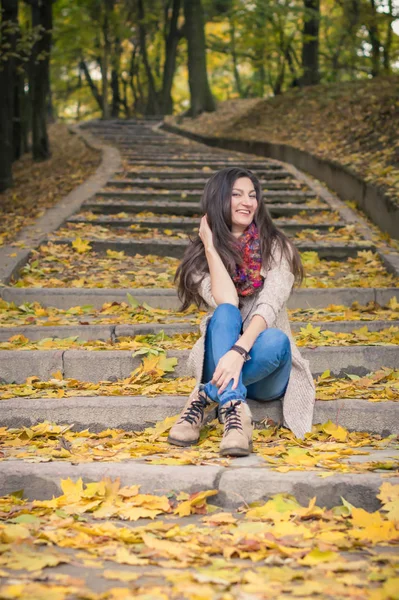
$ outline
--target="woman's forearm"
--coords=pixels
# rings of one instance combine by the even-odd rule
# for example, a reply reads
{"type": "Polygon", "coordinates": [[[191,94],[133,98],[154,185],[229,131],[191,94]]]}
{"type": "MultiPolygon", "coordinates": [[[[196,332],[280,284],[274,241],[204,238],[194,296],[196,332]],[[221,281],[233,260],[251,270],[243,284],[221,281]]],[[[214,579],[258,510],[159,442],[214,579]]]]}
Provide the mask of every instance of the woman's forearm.
{"type": "Polygon", "coordinates": [[[238,296],[235,286],[216,249],[213,246],[209,248],[205,248],[205,251],[211,278],[211,285],[212,295],[217,304],[229,303],[238,306],[238,296]]]}
{"type": "Polygon", "coordinates": [[[244,348],[248,352],[250,351],[260,333],[261,333],[267,328],[267,324],[263,318],[259,315],[254,315],[251,320],[247,328],[237,341],[236,344],[244,348]]]}

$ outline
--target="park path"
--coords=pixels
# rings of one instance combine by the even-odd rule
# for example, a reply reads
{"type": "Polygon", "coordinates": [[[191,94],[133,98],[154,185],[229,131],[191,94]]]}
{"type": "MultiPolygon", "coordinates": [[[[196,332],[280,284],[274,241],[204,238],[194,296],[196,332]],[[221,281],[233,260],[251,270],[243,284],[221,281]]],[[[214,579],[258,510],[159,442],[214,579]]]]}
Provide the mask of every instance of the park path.
{"type": "MultiPolygon", "coordinates": [[[[2,507],[14,517],[6,530],[2,566],[20,570],[6,581],[1,597],[39,597],[121,599],[280,598],[295,586],[295,597],[305,598],[317,591],[321,598],[369,597],[374,600],[393,572],[388,546],[375,546],[369,555],[370,537],[362,513],[355,537],[350,538],[351,521],[341,518],[341,509],[351,513],[350,503],[333,514],[312,506],[314,496],[319,507],[340,506],[342,497],[355,506],[375,511],[381,505],[376,496],[382,483],[397,483],[397,443],[399,405],[384,373],[375,381],[362,377],[368,372],[397,367],[398,355],[391,327],[398,326],[399,314],[395,296],[397,280],[392,271],[393,256],[370,228],[324,188],[289,165],[253,156],[216,150],[161,131],[154,121],[89,123],[90,134],[120,149],[124,166],[43,244],[1,292],[3,300],[0,325],[0,399],[1,439],[0,495],[22,489],[29,499],[48,499],[61,494],[60,480],[92,482],[120,478],[120,484],[105,482],[86,488],[65,482],[62,496],[48,505],[22,505],[16,498],[2,507]],[[196,311],[179,314],[172,274],[185,248],[187,234],[197,231],[200,194],[210,173],[229,164],[251,167],[261,179],[267,205],[275,221],[300,247],[308,275],[304,287],[294,292],[289,302],[293,329],[303,340],[302,352],[309,360],[315,378],[330,369],[324,390],[330,400],[317,400],[314,423],[321,423],[313,437],[303,442],[263,426],[282,420],[279,402],[262,405],[249,401],[257,424],[254,455],[233,460],[218,457],[221,426],[210,428],[201,446],[191,449],[169,448],[162,435],[180,410],[192,385],[185,372],[185,361],[201,315],[196,311]],[[146,335],[146,345],[167,350],[167,359],[178,359],[174,371],[160,377],[156,356],[152,369],[140,371],[141,357],[131,355],[144,342],[137,335],[146,335]],[[281,493],[293,494],[306,510],[277,495],[263,512],[274,516],[269,522],[228,510],[281,493]],[[214,489],[209,501],[222,509],[222,515],[206,516],[205,499],[188,495],[214,489]],[[347,372],[356,379],[348,398],[341,390],[348,385],[347,372]],[[330,345],[349,335],[347,345],[330,345]],[[350,333],[366,325],[370,333],[350,333]],[[188,512],[178,508],[187,498],[188,512]],[[173,339],[168,343],[162,337],[162,331],[173,339]],[[34,542],[35,574],[31,565],[34,542]],[[329,330],[322,343],[319,332],[329,330]],[[381,402],[368,402],[374,394],[381,402]]],[[[372,540],[384,543],[395,537],[384,520],[384,529],[373,528],[372,540]]]]}
{"type": "MultiPolygon", "coordinates": [[[[385,367],[394,368],[398,362],[397,345],[378,333],[399,323],[396,304],[387,305],[395,293],[396,278],[383,265],[387,258],[375,244],[374,234],[354,213],[321,186],[291,166],[259,157],[213,149],[161,130],[155,121],[93,122],[87,126],[91,134],[121,150],[124,170],[114,174],[103,189],[83,204],[80,211],[69,218],[32,257],[18,276],[2,292],[3,298],[18,304],[37,302],[60,312],[41,318],[37,307],[24,323],[0,328],[1,341],[22,335],[39,344],[32,349],[13,348],[0,350],[2,382],[22,384],[31,376],[47,382],[57,371],[61,380],[85,382],[75,396],[55,392],[53,397],[12,397],[12,391],[0,404],[2,425],[16,428],[44,421],[73,424],[75,430],[101,431],[109,427],[136,431],[179,413],[188,392],[185,363],[198,321],[198,314],[180,315],[172,276],[186,244],[186,234],[197,231],[200,194],[210,173],[231,163],[253,169],[261,179],[267,206],[279,227],[294,239],[305,260],[308,282],[290,298],[294,332],[310,325],[330,331],[330,339],[366,325],[377,335],[374,341],[339,346],[319,344],[317,331],[312,329],[301,351],[309,360],[315,378],[329,369],[332,377],[343,378],[348,373],[361,376],[385,367]],[[177,346],[185,340],[181,348],[168,347],[167,357],[177,359],[177,366],[168,378],[178,378],[172,392],[151,397],[114,391],[84,395],[89,383],[125,381],[141,363],[141,356],[133,356],[128,340],[137,335],[159,334],[163,330],[169,336],[180,335],[177,346]],[[110,345],[97,352],[75,345],[76,340],[110,345]],[[131,298],[124,312],[112,314],[111,303],[125,302],[129,293],[131,298]],[[48,338],[63,338],[65,345],[53,348],[48,338]],[[138,308],[134,305],[170,310],[169,314],[138,308]],[[85,307],[80,314],[70,307],[85,307]],[[104,303],[109,303],[107,312],[101,313],[104,303]],[[144,317],[137,320],[137,309],[144,317]]],[[[44,496],[59,489],[58,477],[74,475],[94,479],[111,473],[152,490],[155,482],[185,490],[217,486],[221,491],[221,502],[230,503],[228,489],[233,488],[249,502],[272,490],[295,491],[300,473],[269,473],[267,480],[258,468],[260,458],[255,455],[226,465],[160,466],[146,464],[142,458],[132,463],[83,463],[73,466],[68,461],[28,464],[21,460],[3,464],[8,481],[2,481],[1,490],[23,487],[28,494],[44,496]],[[259,487],[247,485],[254,478],[259,482],[259,487]]],[[[330,420],[348,429],[386,435],[398,432],[398,404],[386,397],[384,402],[371,403],[364,394],[347,398],[316,401],[315,424],[330,420]]],[[[330,506],[344,490],[348,497],[359,498],[359,489],[378,490],[380,473],[354,475],[338,474],[325,480],[310,471],[302,490],[303,500],[317,493],[330,506]]],[[[251,402],[254,417],[259,426],[268,419],[281,422],[281,407],[278,401],[264,405],[251,402]]],[[[151,341],[156,346],[163,345],[159,337],[151,341]]]]}

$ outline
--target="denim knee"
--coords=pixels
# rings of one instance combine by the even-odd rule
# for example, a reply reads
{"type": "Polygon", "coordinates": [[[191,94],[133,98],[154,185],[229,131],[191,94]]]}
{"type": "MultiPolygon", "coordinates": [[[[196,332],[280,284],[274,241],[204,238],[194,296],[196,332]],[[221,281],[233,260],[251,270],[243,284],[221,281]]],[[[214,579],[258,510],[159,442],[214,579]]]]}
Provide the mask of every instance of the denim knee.
{"type": "Polygon", "coordinates": [[[226,328],[230,327],[234,324],[238,323],[241,325],[242,321],[241,314],[238,308],[232,304],[228,303],[224,303],[219,305],[218,305],[213,314],[209,324],[216,323],[219,325],[225,326],[226,328]]]}
{"type": "Polygon", "coordinates": [[[288,337],[284,332],[279,329],[275,328],[269,328],[262,332],[258,338],[260,342],[269,348],[272,347],[276,354],[277,358],[281,361],[285,361],[291,354],[291,346],[290,341],[288,337]]]}

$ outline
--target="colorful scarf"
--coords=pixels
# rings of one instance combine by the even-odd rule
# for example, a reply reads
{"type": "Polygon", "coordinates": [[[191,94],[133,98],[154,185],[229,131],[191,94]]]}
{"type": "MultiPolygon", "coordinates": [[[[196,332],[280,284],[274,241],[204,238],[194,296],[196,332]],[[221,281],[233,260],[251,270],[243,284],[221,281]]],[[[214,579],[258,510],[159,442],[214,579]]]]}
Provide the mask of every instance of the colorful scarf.
{"type": "Polygon", "coordinates": [[[249,296],[257,292],[263,284],[264,279],[260,274],[262,263],[259,234],[254,221],[237,240],[238,248],[243,260],[241,265],[236,265],[236,270],[235,274],[232,278],[237,290],[238,296],[249,296]]]}

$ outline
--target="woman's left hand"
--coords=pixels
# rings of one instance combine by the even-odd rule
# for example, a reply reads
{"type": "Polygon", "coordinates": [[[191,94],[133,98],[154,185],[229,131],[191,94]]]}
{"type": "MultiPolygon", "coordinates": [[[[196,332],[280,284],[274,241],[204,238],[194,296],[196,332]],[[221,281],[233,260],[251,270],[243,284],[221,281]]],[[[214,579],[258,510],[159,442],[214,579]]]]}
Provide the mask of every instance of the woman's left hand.
{"type": "Polygon", "coordinates": [[[238,384],[239,378],[244,362],[244,358],[237,352],[233,350],[230,350],[220,359],[215,370],[211,383],[218,387],[218,394],[222,393],[233,378],[233,384],[232,389],[236,389],[238,384]]]}

